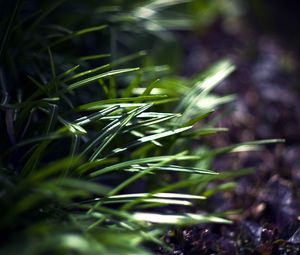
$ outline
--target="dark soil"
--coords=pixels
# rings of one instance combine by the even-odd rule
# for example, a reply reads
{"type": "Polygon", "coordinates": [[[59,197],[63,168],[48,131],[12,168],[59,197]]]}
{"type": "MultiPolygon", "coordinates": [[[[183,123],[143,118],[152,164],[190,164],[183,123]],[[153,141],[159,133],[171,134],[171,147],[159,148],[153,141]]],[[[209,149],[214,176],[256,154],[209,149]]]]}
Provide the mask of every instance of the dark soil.
{"type": "Polygon", "coordinates": [[[238,169],[245,167],[254,167],[258,170],[253,174],[240,178],[236,189],[230,192],[224,192],[215,196],[208,202],[216,212],[243,208],[242,213],[230,217],[235,222],[231,225],[219,225],[211,224],[194,226],[168,233],[165,239],[173,248],[173,252],[157,251],[157,254],[171,255],[216,254],[300,254],[300,111],[300,86],[298,72],[298,61],[292,49],[282,45],[276,38],[259,33],[245,25],[233,34],[225,33],[219,22],[211,28],[204,38],[193,34],[187,34],[183,36],[183,41],[186,51],[186,63],[183,75],[191,75],[215,62],[221,58],[230,58],[237,67],[237,71],[219,87],[217,92],[221,94],[237,94],[237,99],[234,104],[235,111],[219,123],[220,127],[228,127],[230,131],[208,140],[214,146],[222,146],[234,143],[257,139],[280,138],[287,139],[284,144],[272,145],[259,152],[238,153],[221,157],[216,160],[214,168],[219,170],[238,169]]]}

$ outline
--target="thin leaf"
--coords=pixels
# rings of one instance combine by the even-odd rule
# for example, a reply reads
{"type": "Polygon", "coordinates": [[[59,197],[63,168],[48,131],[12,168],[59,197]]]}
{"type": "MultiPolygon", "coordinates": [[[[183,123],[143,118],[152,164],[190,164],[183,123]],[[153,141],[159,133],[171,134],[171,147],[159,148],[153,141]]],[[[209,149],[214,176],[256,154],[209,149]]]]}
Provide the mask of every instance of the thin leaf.
{"type": "Polygon", "coordinates": [[[130,148],[137,146],[144,143],[153,141],[177,134],[184,132],[192,128],[193,127],[186,127],[182,128],[179,128],[174,130],[170,130],[160,133],[152,135],[142,137],[138,139],[134,142],[125,147],[121,148],[114,149],[113,152],[106,156],[106,157],[110,157],[111,156],[127,150],[130,148]]]}
{"type": "Polygon", "coordinates": [[[109,191],[111,192],[107,195],[112,196],[116,194],[129,185],[135,181],[139,179],[143,176],[151,172],[157,168],[169,163],[170,162],[174,161],[178,156],[182,156],[187,153],[183,152],[181,153],[179,153],[170,157],[169,158],[157,163],[143,171],[136,174],[130,177],[121,183],[111,191],[109,191]]]}
{"type": "MultiPolygon", "coordinates": [[[[146,158],[136,159],[123,162],[103,168],[103,169],[95,171],[89,174],[89,176],[94,177],[114,171],[117,171],[133,165],[140,164],[151,163],[163,161],[169,159],[172,155],[168,155],[166,156],[150,157],[146,158]]],[[[179,156],[174,160],[176,161],[197,160],[200,158],[197,156],[182,155],[184,156],[179,156]]],[[[87,163],[80,167],[80,172],[84,172],[92,168],[98,166],[94,164],[98,162],[93,162],[95,163],[87,163]]],[[[98,160],[99,164],[103,163],[101,158],[100,160],[98,160]]]]}
{"type": "Polygon", "coordinates": [[[156,95],[154,96],[142,96],[126,98],[116,98],[110,99],[94,102],[79,106],[78,109],[81,110],[98,110],[103,108],[103,105],[107,105],[114,104],[121,106],[122,106],[123,103],[126,103],[131,102],[132,103],[144,101],[151,101],[149,102],[159,99],[165,98],[168,96],[164,95],[156,95]]]}
{"type": "Polygon", "coordinates": [[[153,213],[146,213],[138,212],[133,214],[133,217],[135,220],[139,220],[152,223],[165,224],[183,225],[187,225],[205,223],[219,223],[226,224],[231,223],[231,221],[221,218],[213,216],[208,216],[197,214],[193,214],[189,213],[182,215],[168,215],[153,213]]]}
{"type": "MultiPolygon", "coordinates": [[[[157,167],[156,170],[160,170],[174,172],[179,172],[195,174],[202,174],[215,175],[219,173],[210,170],[195,168],[189,167],[185,167],[173,165],[169,165],[167,166],[157,167]]],[[[131,168],[125,170],[130,171],[143,171],[154,165],[152,164],[148,164],[145,166],[135,165],[131,166],[131,168]]]]}
{"type": "Polygon", "coordinates": [[[133,72],[139,70],[139,68],[127,68],[125,69],[113,70],[87,78],[74,83],[68,86],[68,90],[72,90],[80,88],[100,79],[106,78],[117,75],[126,73],[133,72]]]}
{"type": "Polygon", "coordinates": [[[53,47],[58,45],[66,41],[71,39],[85,34],[102,30],[108,26],[106,25],[101,25],[99,26],[91,27],[80,30],[71,34],[69,34],[65,36],[50,44],[50,47],[53,48],[53,47]]]}
{"type": "Polygon", "coordinates": [[[148,109],[152,105],[147,105],[142,107],[141,107],[134,110],[128,114],[128,116],[118,123],[118,124],[115,128],[115,130],[111,130],[110,134],[108,134],[105,138],[104,142],[99,146],[98,147],[90,158],[91,161],[96,159],[103,150],[117,134],[119,134],[123,127],[133,118],[142,112],[148,109]]]}

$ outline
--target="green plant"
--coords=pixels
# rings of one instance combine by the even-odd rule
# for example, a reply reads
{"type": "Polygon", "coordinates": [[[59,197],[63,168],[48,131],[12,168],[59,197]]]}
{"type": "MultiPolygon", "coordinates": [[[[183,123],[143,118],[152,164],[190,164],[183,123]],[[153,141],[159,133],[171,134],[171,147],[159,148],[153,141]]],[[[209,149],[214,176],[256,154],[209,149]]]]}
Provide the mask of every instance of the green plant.
{"type": "MultiPolygon", "coordinates": [[[[1,137],[0,180],[2,189],[0,195],[1,209],[0,214],[1,254],[63,254],[151,254],[142,245],[148,242],[164,245],[159,238],[170,225],[182,225],[207,222],[230,223],[225,219],[212,215],[201,215],[194,213],[176,213],[177,206],[191,206],[193,201],[205,199],[202,194],[186,195],[184,191],[224,176],[203,167],[196,167],[200,162],[208,167],[210,159],[219,154],[245,148],[245,143],[216,150],[208,150],[195,145],[191,148],[192,140],[224,130],[211,127],[209,123],[197,125],[219,105],[232,100],[232,96],[220,97],[211,94],[211,90],[234,70],[233,66],[227,61],[220,62],[207,72],[190,79],[169,76],[158,81],[157,77],[162,75],[161,68],[147,66],[139,68],[117,68],[121,65],[128,65],[143,53],[112,59],[109,64],[101,62],[109,56],[104,45],[104,53],[78,57],[78,53],[91,51],[90,41],[101,38],[107,42],[107,24],[95,22],[94,16],[83,23],[90,26],[72,32],[65,28],[65,24],[74,28],[87,15],[78,17],[71,12],[65,16],[59,13],[69,6],[64,5],[54,14],[49,15],[63,0],[50,5],[43,1],[39,4],[46,6],[46,11],[31,16],[22,12],[25,2],[17,1],[1,26],[0,71],[2,100],[0,105],[1,137]],[[167,214],[162,206],[167,206],[167,214]]],[[[94,1],[83,3],[75,1],[82,4],[82,10],[90,9],[89,3],[95,6],[94,1]]],[[[171,4],[171,1],[153,1],[154,6],[160,7],[159,3],[171,4]]],[[[101,5],[97,10],[106,13],[108,6],[101,5]]],[[[117,15],[103,16],[112,27],[111,18],[117,15]]],[[[264,142],[247,143],[251,148],[264,142]]]]}

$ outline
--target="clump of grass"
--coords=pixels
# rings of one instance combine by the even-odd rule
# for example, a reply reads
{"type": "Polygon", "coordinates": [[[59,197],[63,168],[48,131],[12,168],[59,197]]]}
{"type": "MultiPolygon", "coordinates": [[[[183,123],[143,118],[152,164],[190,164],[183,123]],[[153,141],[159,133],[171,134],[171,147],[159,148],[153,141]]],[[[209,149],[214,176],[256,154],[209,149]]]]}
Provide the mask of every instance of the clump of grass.
{"type": "MultiPolygon", "coordinates": [[[[207,167],[198,167],[218,154],[258,145],[266,141],[235,145],[217,150],[207,150],[198,146],[191,148],[192,140],[224,130],[213,128],[209,123],[198,125],[220,105],[232,100],[232,96],[220,97],[210,94],[214,87],[235,69],[229,61],[222,61],[206,72],[190,79],[169,76],[157,81],[163,67],[151,66],[131,67],[132,61],[145,56],[144,51],[117,58],[115,41],[116,17],[122,17],[120,24],[126,27],[142,25],[147,30],[147,22],[165,24],[160,20],[155,20],[161,9],[171,5],[173,1],[153,1],[149,4],[134,7],[135,16],[128,18],[119,6],[106,6],[92,1],[85,3],[74,1],[83,9],[73,9],[79,12],[89,10],[93,6],[98,13],[105,13],[103,23],[93,16],[85,20],[80,29],[72,30],[64,26],[76,27],[87,14],[66,13],[66,17],[60,13],[69,5],[63,5],[55,11],[64,1],[58,1],[51,5],[42,1],[40,6],[46,5],[45,10],[29,13],[34,7],[33,3],[18,0],[1,24],[0,78],[1,82],[1,137],[0,180],[2,189],[0,195],[1,209],[0,213],[1,253],[10,254],[46,254],[151,254],[142,245],[148,242],[165,245],[159,238],[170,225],[183,225],[208,222],[229,223],[226,219],[207,214],[177,213],[177,206],[190,206],[196,201],[205,199],[204,194],[187,194],[182,191],[196,185],[204,185],[213,180],[225,177],[207,167]],[[89,54],[103,37],[103,42],[110,41],[113,59],[104,44],[104,50],[97,48],[98,53],[89,54]],[[143,10],[152,11],[149,20],[138,14],[143,10]]],[[[171,22],[177,28],[184,24],[171,22]]]]}

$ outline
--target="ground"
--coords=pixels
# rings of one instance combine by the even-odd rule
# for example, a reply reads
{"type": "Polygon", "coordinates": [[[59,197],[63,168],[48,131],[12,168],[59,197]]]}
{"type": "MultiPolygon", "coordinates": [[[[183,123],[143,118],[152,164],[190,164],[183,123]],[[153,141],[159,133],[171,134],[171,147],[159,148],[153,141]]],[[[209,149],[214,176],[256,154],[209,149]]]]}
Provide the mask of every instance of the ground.
{"type": "Polygon", "coordinates": [[[182,75],[191,75],[213,63],[221,58],[230,58],[235,64],[238,70],[218,88],[217,92],[221,94],[236,93],[238,98],[234,103],[234,112],[220,122],[219,126],[229,128],[229,132],[213,138],[208,141],[214,146],[221,146],[239,142],[257,139],[283,138],[287,141],[283,144],[268,146],[261,152],[241,153],[218,158],[214,164],[214,168],[219,170],[236,169],[247,167],[256,167],[256,172],[238,180],[237,188],[230,192],[222,192],[207,202],[214,206],[213,211],[223,211],[242,208],[242,212],[232,217],[234,223],[230,225],[201,225],[170,232],[165,238],[173,248],[172,253],[159,250],[158,254],[190,255],[197,254],[300,254],[300,156],[300,89],[298,71],[298,60],[294,50],[274,37],[257,31],[247,25],[234,33],[224,32],[220,23],[215,23],[203,37],[192,34],[181,35],[181,40],[186,50],[185,67],[182,75]]]}

